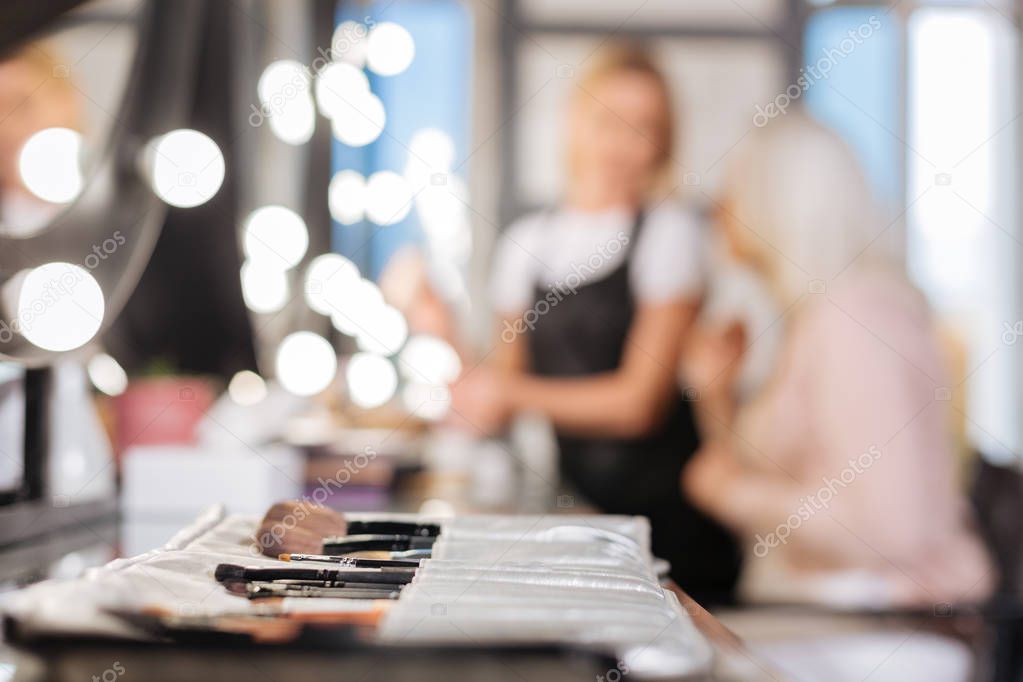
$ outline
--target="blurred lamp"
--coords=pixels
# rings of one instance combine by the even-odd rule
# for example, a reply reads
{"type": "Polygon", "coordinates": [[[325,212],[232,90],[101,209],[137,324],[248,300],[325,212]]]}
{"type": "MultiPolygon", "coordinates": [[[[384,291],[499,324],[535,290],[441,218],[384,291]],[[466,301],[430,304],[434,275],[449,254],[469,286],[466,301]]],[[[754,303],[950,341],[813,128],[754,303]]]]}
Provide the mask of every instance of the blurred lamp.
{"type": "Polygon", "coordinates": [[[225,175],[225,163],[221,150],[211,138],[200,132],[189,129],[180,129],[169,132],[154,139],[147,145],[144,156],[147,173],[154,191],[165,203],[175,207],[188,208],[200,205],[211,199],[222,185],[225,175]]]}
{"type": "Polygon", "coordinates": [[[273,205],[258,208],[247,217],[243,229],[243,246],[246,257],[255,263],[280,270],[292,268],[302,260],[308,247],[308,231],[304,220],[295,212],[282,206],[273,205]]]}
{"type": "Polygon", "coordinates": [[[367,65],[370,70],[382,76],[393,76],[401,73],[412,63],[415,53],[415,45],[411,34],[402,26],[393,22],[382,22],[373,27],[369,34],[367,44],[367,65]]]}
{"type": "Polygon", "coordinates": [[[90,273],[81,267],[70,263],[56,262],[42,265],[29,271],[21,283],[18,299],[18,312],[17,317],[18,331],[29,341],[40,348],[52,351],[67,351],[80,347],[92,339],[101,327],[105,309],[104,295],[98,283],[90,273]]]}
{"type": "Polygon", "coordinates": [[[277,268],[251,261],[246,261],[241,267],[240,275],[243,297],[247,307],[254,312],[262,314],[272,313],[281,309],[288,302],[289,294],[289,286],[286,272],[277,268]]]}
{"type": "Polygon", "coordinates": [[[399,174],[389,171],[381,171],[371,175],[367,183],[366,194],[366,215],[371,221],[380,225],[390,225],[401,221],[407,216],[411,208],[413,197],[413,191],[408,181],[399,174]]]}
{"type": "Polygon", "coordinates": [[[328,203],[330,212],[333,219],[342,224],[349,225],[354,224],[362,220],[365,214],[366,194],[366,181],[360,173],[350,170],[342,170],[335,174],[328,187],[328,203]]]}
{"type": "Polygon", "coordinates": [[[393,365],[383,356],[362,352],[351,357],[346,368],[346,380],[349,396],[353,403],[362,408],[375,408],[387,403],[395,394],[398,383],[397,374],[393,365]]]}
{"type": "Polygon", "coordinates": [[[21,149],[18,161],[19,174],[23,183],[28,190],[41,199],[54,203],[70,203],[81,193],[84,183],[81,167],[82,137],[78,132],[65,128],[48,128],[35,133],[25,143],[21,149]]]}
{"type": "Polygon", "coordinates": [[[277,379],[286,390],[300,396],[312,396],[326,389],[333,380],[337,370],[337,360],[333,348],[327,340],[313,332],[302,331],[291,334],[284,339],[278,349],[276,361],[276,371],[277,379]]]}
{"type": "Polygon", "coordinates": [[[260,402],[267,396],[267,389],[265,381],[257,374],[249,370],[243,370],[233,376],[228,386],[228,394],[235,403],[242,406],[251,406],[260,402]]]}
{"type": "Polygon", "coordinates": [[[87,366],[88,376],[95,387],[104,394],[111,396],[121,395],[126,389],[128,384],[127,374],[120,364],[112,357],[105,353],[99,353],[90,359],[87,366]]]}

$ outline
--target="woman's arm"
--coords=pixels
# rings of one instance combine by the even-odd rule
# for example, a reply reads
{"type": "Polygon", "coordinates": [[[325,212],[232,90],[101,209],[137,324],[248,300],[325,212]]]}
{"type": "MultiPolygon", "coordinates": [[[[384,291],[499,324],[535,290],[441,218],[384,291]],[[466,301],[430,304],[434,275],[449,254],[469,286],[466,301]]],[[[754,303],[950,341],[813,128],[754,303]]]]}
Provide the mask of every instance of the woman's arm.
{"type": "Polygon", "coordinates": [[[507,405],[510,410],[539,412],[547,416],[559,430],[583,435],[628,438],[640,437],[648,433],[660,423],[676,390],[679,359],[679,340],[687,333],[698,308],[698,303],[687,299],[677,299],[666,303],[640,305],[629,332],[620,369],[590,377],[558,379],[539,377],[525,373],[524,338],[518,338],[499,353],[499,363],[507,372],[504,377],[507,405]]]}
{"type": "Polygon", "coordinates": [[[940,412],[927,378],[906,357],[940,375],[939,369],[930,367],[927,335],[904,319],[890,319],[884,305],[870,300],[853,309],[856,319],[825,302],[797,330],[783,388],[770,399],[777,409],[799,417],[774,419],[760,429],[747,434],[756,453],[773,446],[800,447],[800,461],[785,456],[786,468],[768,462],[756,468],[739,464],[732,451],[735,436],[706,443],[683,474],[683,486],[692,501],[730,527],[745,534],[769,533],[800,518],[785,543],[807,557],[824,558],[833,564],[863,564],[865,560],[903,564],[923,555],[933,527],[947,522],[942,509],[950,503],[945,471],[950,465],[940,412]],[[908,348],[901,355],[874,333],[901,339],[908,348]]]}

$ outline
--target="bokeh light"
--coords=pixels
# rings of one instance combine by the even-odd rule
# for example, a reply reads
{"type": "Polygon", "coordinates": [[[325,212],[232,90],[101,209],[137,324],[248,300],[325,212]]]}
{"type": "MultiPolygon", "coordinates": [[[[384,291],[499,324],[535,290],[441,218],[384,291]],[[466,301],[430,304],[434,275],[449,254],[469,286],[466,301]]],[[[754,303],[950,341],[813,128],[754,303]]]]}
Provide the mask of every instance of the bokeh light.
{"type": "Polygon", "coordinates": [[[399,174],[389,171],[381,171],[371,175],[366,185],[366,215],[371,221],[380,225],[390,225],[401,221],[407,216],[412,206],[413,192],[409,182],[399,174]]]}
{"type": "Polygon", "coordinates": [[[101,392],[110,396],[116,396],[122,394],[128,387],[128,377],[122,366],[111,356],[105,353],[100,353],[93,356],[87,364],[87,372],[91,382],[101,392]]]}
{"type": "Polygon", "coordinates": [[[395,395],[398,384],[397,373],[392,363],[382,356],[370,353],[361,352],[351,356],[346,368],[346,383],[351,401],[358,406],[366,409],[378,407],[388,402],[395,395]]]}
{"type": "Polygon", "coordinates": [[[145,157],[153,190],[163,201],[172,206],[186,208],[198,206],[210,200],[220,188],[225,176],[225,161],[219,146],[207,135],[192,129],[178,129],[155,138],[147,145],[145,157]]]}
{"type": "Polygon", "coordinates": [[[22,146],[18,160],[18,167],[22,182],[28,190],[41,199],[54,203],[67,203],[73,201],[82,191],[84,182],[81,166],[81,158],[83,143],[81,134],[73,130],[65,128],[49,128],[34,133],[22,146]]]}
{"type": "Polygon", "coordinates": [[[101,327],[105,310],[104,295],[98,283],[89,272],[79,266],[64,262],[55,262],[42,265],[31,270],[23,279],[18,297],[18,331],[30,342],[43,349],[53,351],[67,351],[80,347],[92,339],[101,327]]]}
{"type": "Polygon", "coordinates": [[[253,262],[273,268],[284,270],[295,266],[302,260],[308,247],[308,231],[304,220],[295,212],[282,206],[274,205],[259,208],[252,212],[245,221],[243,231],[243,246],[246,257],[253,262]]]}
{"type": "Polygon", "coordinates": [[[368,69],[382,76],[394,76],[406,70],[413,61],[415,54],[415,43],[410,33],[402,26],[393,22],[381,22],[372,28],[367,39],[367,49],[366,58],[368,69]]]}
{"type": "Polygon", "coordinates": [[[250,370],[243,370],[234,375],[228,385],[228,396],[237,404],[243,406],[250,406],[260,403],[268,394],[266,383],[261,376],[250,370]]]}
{"type": "Polygon", "coordinates": [[[346,225],[350,225],[361,221],[365,214],[367,191],[365,178],[358,172],[350,170],[342,170],[334,175],[328,187],[328,202],[330,213],[334,220],[346,225]]]}
{"type": "Polygon", "coordinates": [[[276,361],[276,376],[281,385],[288,391],[300,396],[312,396],[326,389],[332,382],[337,370],[337,358],[331,345],[326,339],[312,332],[300,331],[291,334],[284,339],[278,349],[276,361]]]}
{"type": "Polygon", "coordinates": [[[257,313],[264,314],[276,312],[282,308],[287,303],[290,289],[286,272],[277,268],[251,261],[246,261],[241,267],[240,273],[243,298],[248,308],[257,313]]]}

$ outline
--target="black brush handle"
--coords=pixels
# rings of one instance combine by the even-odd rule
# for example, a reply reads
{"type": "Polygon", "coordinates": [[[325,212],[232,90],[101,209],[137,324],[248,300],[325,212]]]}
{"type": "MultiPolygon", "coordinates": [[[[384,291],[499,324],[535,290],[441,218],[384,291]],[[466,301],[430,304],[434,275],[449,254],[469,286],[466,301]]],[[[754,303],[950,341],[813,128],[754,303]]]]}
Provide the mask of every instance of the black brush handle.
{"type": "Polygon", "coordinates": [[[347,531],[350,535],[369,534],[387,534],[424,537],[435,537],[439,535],[441,530],[440,526],[436,524],[423,524],[412,522],[377,520],[349,520],[347,524],[347,531]]]}
{"type": "Polygon", "coordinates": [[[351,535],[342,537],[328,537],[323,540],[323,554],[328,555],[344,554],[361,551],[375,551],[398,552],[416,549],[426,549],[431,548],[435,542],[436,537],[420,537],[404,535],[351,535]]]}
{"type": "Polygon", "coordinates": [[[341,588],[326,588],[306,586],[298,586],[250,585],[246,595],[251,599],[256,599],[272,597],[327,598],[365,599],[397,599],[400,593],[396,591],[383,589],[379,590],[356,590],[341,588]]]}
{"type": "Polygon", "coordinates": [[[287,588],[294,587],[325,587],[355,589],[370,589],[399,590],[405,586],[403,583],[383,582],[360,582],[329,580],[304,580],[284,579],[286,580],[262,581],[254,581],[247,584],[274,585],[287,588]]]}
{"type": "Polygon", "coordinates": [[[330,563],[336,565],[340,568],[378,568],[388,570],[408,570],[415,571],[421,565],[421,561],[415,560],[375,559],[349,557],[333,555],[300,554],[291,553],[288,560],[294,562],[317,562],[330,563]]]}
{"type": "Polygon", "coordinates": [[[231,580],[262,581],[291,580],[332,581],[355,583],[371,583],[404,584],[410,582],[414,574],[410,572],[386,572],[373,570],[357,571],[350,571],[321,568],[290,568],[234,567],[230,575],[217,576],[220,581],[231,580]]]}

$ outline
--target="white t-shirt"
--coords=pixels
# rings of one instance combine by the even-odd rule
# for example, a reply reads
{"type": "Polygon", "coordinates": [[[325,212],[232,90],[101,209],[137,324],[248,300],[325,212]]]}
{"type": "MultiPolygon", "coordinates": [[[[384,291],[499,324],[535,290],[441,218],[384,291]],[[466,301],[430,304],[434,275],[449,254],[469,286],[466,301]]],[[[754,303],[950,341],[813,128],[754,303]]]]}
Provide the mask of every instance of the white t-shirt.
{"type": "Polygon", "coordinates": [[[673,202],[663,202],[648,212],[637,243],[632,240],[634,214],[624,207],[591,213],[568,208],[533,213],[513,223],[502,235],[497,244],[491,282],[491,300],[497,314],[508,316],[520,314],[535,303],[535,288],[538,284],[546,288],[569,286],[573,288],[600,280],[615,271],[631,250],[630,286],[635,300],[642,303],[658,303],[681,297],[698,297],[704,289],[706,275],[705,254],[700,227],[695,216],[673,202]]]}

